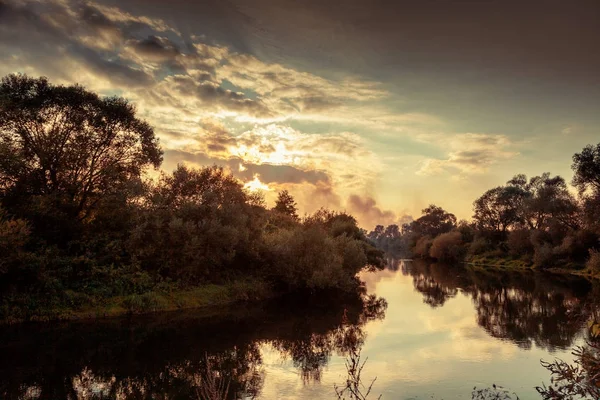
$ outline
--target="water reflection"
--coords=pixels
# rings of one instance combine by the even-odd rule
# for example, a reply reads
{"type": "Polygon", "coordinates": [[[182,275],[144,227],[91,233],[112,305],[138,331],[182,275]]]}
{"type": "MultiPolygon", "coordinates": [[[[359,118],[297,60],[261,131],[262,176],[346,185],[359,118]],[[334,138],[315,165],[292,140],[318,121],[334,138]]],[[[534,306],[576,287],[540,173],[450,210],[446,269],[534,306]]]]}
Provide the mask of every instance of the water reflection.
{"type": "Polygon", "coordinates": [[[599,288],[583,278],[559,276],[533,272],[529,273],[483,270],[414,261],[402,263],[402,274],[411,276],[415,290],[422,294],[424,302],[432,307],[441,307],[450,299],[456,296],[459,291],[470,296],[475,307],[477,322],[492,337],[510,340],[526,349],[533,345],[550,350],[570,348],[585,322],[594,317],[599,288]]]}
{"type": "Polygon", "coordinates": [[[217,316],[203,317],[193,313],[172,314],[127,320],[114,320],[92,323],[64,324],[57,326],[23,326],[4,328],[0,331],[0,392],[2,399],[155,399],[180,399],[199,398],[202,385],[212,378],[216,387],[227,388],[227,398],[255,398],[261,391],[265,377],[260,347],[268,344],[290,359],[306,381],[319,380],[323,369],[333,354],[344,356],[352,346],[361,346],[366,338],[362,328],[368,321],[383,318],[387,304],[385,300],[364,294],[351,296],[340,294],[312,297],[309,305],[305,299],[281,299],[269,306],[222,311],[217,316]]]}
{"type": "Polygon", "coordinates": [[[597,331],[599,286],[582,279],[533,273],[495,272],[434,264],[390,260],[390,269],[364,276],[369,292],[384,296],[389,302],[368,294],[289,297],[261,306],[214,310],[210,316],[193,312],[150,316],[132,319],[53,325],[26,325],[0,328],[0,399],[201,399],[204,390],[227,393],[227,398],[336,398],[335,388],[346,398],[352,398],[350,388],[360,388],[366,393],[371,382],[377,378],[370,397],[395,398],[494,398],[500,393],[518,393],[521,399],[539,398],[534,388],[549,380],[550,375],[540,364],[540,359],[552,360],[554,356],[569,357],[569,349],[587,335],[587,324],[597,331]],[[361,386],[353,386],[357,370],[352,368],[368,358],[361,386]],[[500,384],[507,389],[493,388],[492,383],[500,384]]]}

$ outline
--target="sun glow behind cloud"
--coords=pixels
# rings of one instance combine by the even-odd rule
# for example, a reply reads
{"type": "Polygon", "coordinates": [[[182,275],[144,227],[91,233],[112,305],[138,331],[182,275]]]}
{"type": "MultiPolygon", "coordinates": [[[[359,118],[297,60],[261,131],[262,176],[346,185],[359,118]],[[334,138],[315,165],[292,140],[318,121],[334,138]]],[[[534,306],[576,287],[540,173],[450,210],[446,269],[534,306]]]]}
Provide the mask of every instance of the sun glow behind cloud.
{"type": "Polygon", "coordinates": [[[252,180],[244,184],[244,187],[249,190],[254,192],[259,191],[272,191],[272,189],[266,184],[260,181],[260,176],[259,174],[255,174],[252,180]]]}
{"type": "MultiPolygon", "coordinates": [[[[319,36],[275,35],[276,31],[262,30],[260,36],[244,30],[258,18],[239,19],[239,7],[252,14],[269,2],[242,7],[238,0],[231,1],[236,12],[202,32],[180,28],[187,25],[183,14],[169,15],[167,8],[144,7],[141,2],[107,6],[108,0],[77,1],[73,0],[6,0],[0,3],[0,53],[8,55],[0,61],[0,75],[17,72],[46,76],[54,83],[79,83],[102,94],[124,96],[135,105],[140,115],[153,125],[165,151],[164,169],[169,171],[180,161],[194,165],[223,165],[245,183],[255,182],[255,173],[272,192],[286,188],[297,197],[301,213],[324,206],[355,211],[360,222],[368,228],[377,223],[400,220],[402,214],[416,215],[431,201],[466,219],[470,216],[470,203],[487,188],[505,182],[514,173],[540,174],[546,152],[554,145],[554,154],[570,149],[561,159],[567,173],[570,155],[591,141],[582,136],[591,130],[577,120],[578,111],[595,102],[581,102],[569,108],[555,101],[566,118],[548,123],[554,114],[541,107],[544,97],[536,96],[532,110],[518,109],[523,103],[505,93],[514,84],[474,86],[453,68],[427,75],[410,69],[410,64],[396,60],[392,76],[387,65],[378,64],[377,57],[420,57],[421,51],[385,51],[370,59],[367,54],[382,49],[378,46],[402,46],[411,41],[372,41],[369,35],[378,35],[379,29],[356,40],[354,22],[340,35],[322,35],[334,26],[324,16],[329,9],[312,9],[309,3],[300,7],[308,13],[296,16],[299,24],[309,15],[310,27],[323,23],[319,36]],[[293,40],[320,37],[323,47],[311,41],[301,44],[305,60],[287,56],[297,43],[293,40]],[[347,52],[353,55],[352,64],[345,58],[341,68],[328,68],[328,63],[347,52]],[[350,47],[327,46],[327,40],[345,40],[345,36],[353,37],[350,47]],[[530,129],[539,132],[530,144],[518,137],[530,129]],[[288,40],[290,46],[263,46],[266,36],[275,42],[288,40]],[[529,122],[529,128],[507,130],[523,121],[529,122]],[[224,33],[211,36],[209,30],[215,27],[224,33]],[[373,74],[358,71],[369,64],[373,74]],[[486,112],[480,106],[487,101],[492,105],[486,112]],[[526,156],[536,155],[536,163],[530,162],[526,156]],[[447,73],[451,80],[437,79],[447,73]]],[[[274,29],[296,29],[294,24],[281,27],[279,18],[265,18],[260,22],[274,29]]],[[[333,13],[339,18],[363,7],[333,13]]],[[[222,17],[206,12],[204,17],[217,20],[222,17]]],[[[430,62],[415,62],[419,66],[438,65],[430,62]]],[[[428,57],[446,54],[423,51],[428,57]]],[[[430,12],[415,17],[429,19],[430,12]]],[[[568,97],[575,104],[577,96],[568,97]]]]}

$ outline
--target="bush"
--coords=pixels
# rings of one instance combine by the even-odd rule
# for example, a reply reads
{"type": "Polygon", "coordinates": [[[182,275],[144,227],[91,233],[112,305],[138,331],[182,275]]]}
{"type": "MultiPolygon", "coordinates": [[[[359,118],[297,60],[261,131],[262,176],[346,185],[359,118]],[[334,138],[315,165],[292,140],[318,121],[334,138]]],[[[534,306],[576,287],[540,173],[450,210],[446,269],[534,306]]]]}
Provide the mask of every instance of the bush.
{"type": "Polygon", "coordinates": [[[266,235],[265,239],[264,252],[269,265],[269,275],[277,281],[293,288],[322,288],[342,285],[350,277],[343,269],[344,258],[338,249],[336,241],[326,234],[324,230],[317,227],[304,228],[300,227],[292,230],[278,230],[266,235]]]}
{"type": "Polygon", "coordinates": [[[134,314],[155,311],[160,308],[162,300],[159,295],[153,292],[149,292],[141,295],[134,294],[127,297],[123,300],[122,304],[129,312],[134,314]]]}
{"type": "Polygon", "coordinates": [[[489,242],[485,238],[480,236],[481,237],[476,237],[470,245],[468,251],[468,255],[472,256],[479,255],[483,254],[489,251],[491,247],[489,242]]]}
{"type": "Polygon", "coordinates": [[[18,263],[22,258],[24,248],[30,237],[30,229],[28,223],[21,219],[14,219],[8,218],[2,209],[0,209],[0,273],[6,273],[12,264],[18,263]]]}
{"type": "Polygon", "coordinates": [[[594,249],[590,249],[589,252],[589,258],[587,262],[586,263],[586,267],[591,271],[595,273],[596,273],[600,272],[600,253],[599,251],[594,249]]]}
{"type": "Polygon", "coordinates": [[[545,268],[549,267],[553,265],[555,260],[553,248],[550,244],[544,242],[543,244],[535,246],[534,249],[533,261],[534,265],[538,267],[545,268]]]}
{"type": "Polygon", "coordinates": [[[451,262],[460,260],[464,257],[465,251],[461,233],[457,231],[454,231],[442,234],[435,238],[431,246],[429,253],[430,256],[440,261],[444,261],[451,262]]]}
{"type": "Polygon", "coordinates": [[[427,236],[422,236],[424,237],[419,237],[416,242],[413,252],[415,256],[419,257],[424,258],[429,256],[430,249],[433,243],[433,239],[431,237],[427,236]]]}
{"type": "Polygon", "coordinates": [[[512,256],[521,256],[534,253],[534,248],[530,239],[530,232],[525,229],[517,229],[509,233],[507,239],[507,245],[509,252],[512,256]]]}

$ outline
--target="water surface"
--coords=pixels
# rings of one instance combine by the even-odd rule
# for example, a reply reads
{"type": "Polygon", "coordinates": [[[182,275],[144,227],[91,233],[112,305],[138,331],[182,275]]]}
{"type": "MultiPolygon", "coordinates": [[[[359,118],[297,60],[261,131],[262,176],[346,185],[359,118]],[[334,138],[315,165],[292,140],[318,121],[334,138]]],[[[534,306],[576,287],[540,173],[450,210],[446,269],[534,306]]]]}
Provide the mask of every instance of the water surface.
{"type": "Polygon", "coordinates": [[[569,349],[583,341],[587,333],[587,321],[598,314],[593,299],[598,298],[599,288],[585,280],[537,273],[488,272],[417,262],[390,261],[390,269],[362,275],[367,293],[352,295],[333,294],[289,297],[267,304],[89,322],[24,325],[0,328],[0,393],[4,399],[113,399],[185,399],[198,397],[198,386],[208,374],[229,385],[229,398],[308,399],[335,398],[334,385],[343,385],[347,375],[346,361],[358,352],[365,363],[361,378],[367,386],[375,377],[372,399],[381,394],[383,399],[471,399],[473,390],[500,385],[523,399],[539,399],[534,387],[549,381],[549,374],[540,364],[540,359],[572,359],[569,349]]]}

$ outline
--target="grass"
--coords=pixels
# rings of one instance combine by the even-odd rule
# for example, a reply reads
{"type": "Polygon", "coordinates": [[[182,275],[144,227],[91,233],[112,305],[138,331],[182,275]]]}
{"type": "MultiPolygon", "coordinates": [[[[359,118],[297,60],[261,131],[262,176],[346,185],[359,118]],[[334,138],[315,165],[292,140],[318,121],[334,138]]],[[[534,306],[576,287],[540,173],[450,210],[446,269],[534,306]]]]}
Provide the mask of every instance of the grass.
{"type": "MultiPolygon", "coordinates": [[[[49,321],[60,320],[93,319],[119,316],[131,314],[141,314],[210,307],[222,306],[239,302],[248,302],[264,300],[274,297],[276,294],[268,284],[262,281],[254,280],[246,280],[242,281],[235,281],[222,285],[209,284],[191,288],[181,289],[174,287],[163,287],[159,290],[150,291],[142,294],[135,294],[98,299],[88,298],[87,302],[69,303],[51,307],[36,307],[26,310],[21,309],[7,310],[3,312],[3,318],[0,323],[16,323],[26,321],[49,321]]],[[[77,298],[84,297],[73,292],[72,296],[77,298]]]]}
{"type": "MultiPolygon", "coordinates": [[[[492,268],[502,270],[534,270],[539,268],[534,265],[532,261],[520,258],[512,257],[508,255],[502,256],[495,254],[483,254],[465,258],[465,263],[471,267],[479,269],[492,268]]],[[[545,271],[557,274],[567,274],[581,276],[588,278],[600,279],[600,272],[576,263],[571,262],[567,263],[560,263],[556,266],[542,269],[545,271]]]]}
{"type": "Polygon", "coordinates": [[[513,257],[507,256],[490,255],[482,254],[484,255],[479,255],[468,257],[464,260],[467,264],[477,266],[489,266],[497,268],[516,270],[514,269],[523,270],[532,269],[535,267],[531,261],[513,257]]]}

